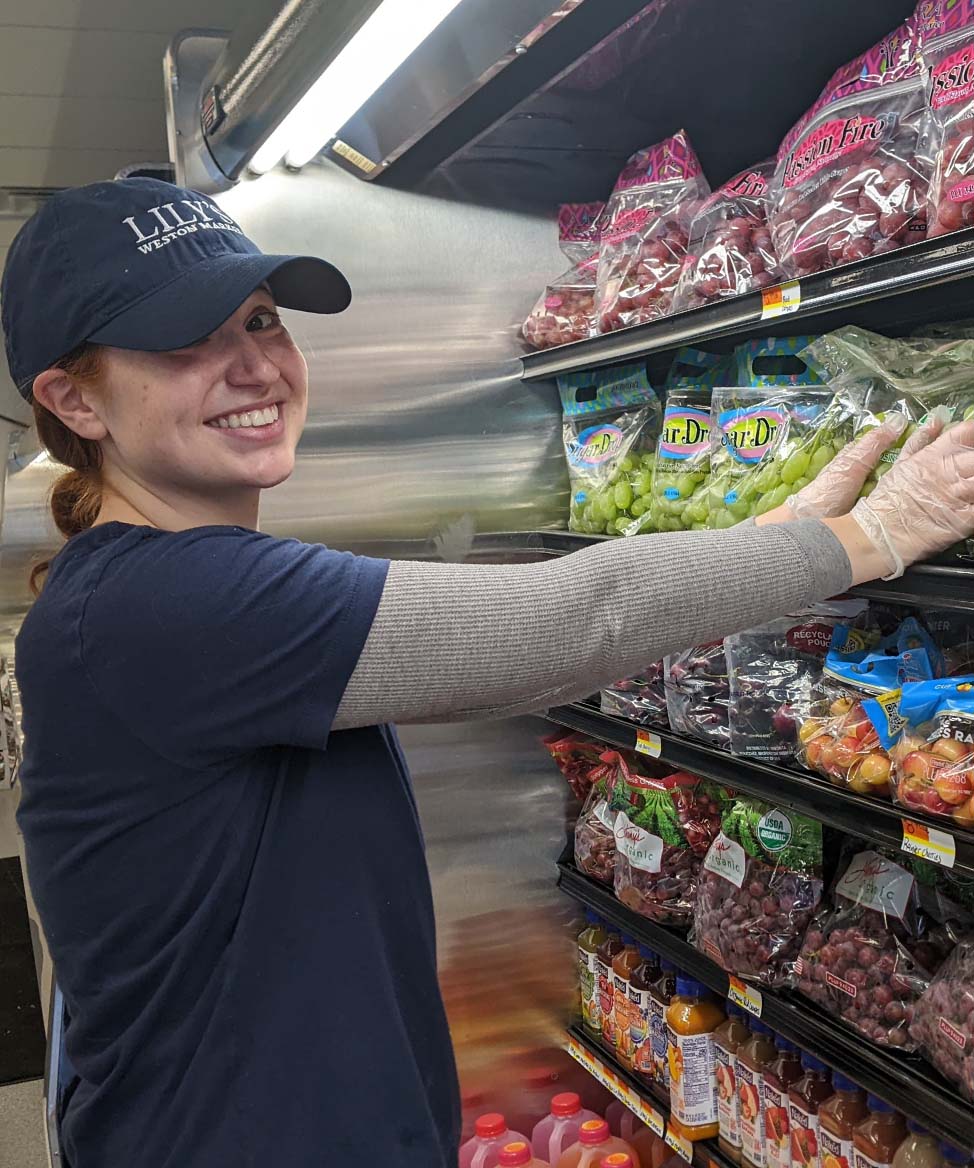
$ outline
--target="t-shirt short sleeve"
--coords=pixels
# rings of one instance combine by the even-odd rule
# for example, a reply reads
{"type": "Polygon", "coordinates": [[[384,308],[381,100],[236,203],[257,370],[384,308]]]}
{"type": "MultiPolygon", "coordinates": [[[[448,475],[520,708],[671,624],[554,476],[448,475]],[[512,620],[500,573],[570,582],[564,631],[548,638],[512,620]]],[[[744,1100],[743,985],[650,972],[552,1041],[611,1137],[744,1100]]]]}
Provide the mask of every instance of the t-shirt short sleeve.
{"type": "Polygon", "coordinates": [[[88,598],[81,624],[81,650],[88,673],[101,698],[147,746],[174,761],[193,766],[219,763],[219,759],[275,745],[323,749],[343,694],[369,632],[384,584],[388,562],[230,527],[210,528],[174,533],[140,530],[141,538],[124,541],[88,598]]]}

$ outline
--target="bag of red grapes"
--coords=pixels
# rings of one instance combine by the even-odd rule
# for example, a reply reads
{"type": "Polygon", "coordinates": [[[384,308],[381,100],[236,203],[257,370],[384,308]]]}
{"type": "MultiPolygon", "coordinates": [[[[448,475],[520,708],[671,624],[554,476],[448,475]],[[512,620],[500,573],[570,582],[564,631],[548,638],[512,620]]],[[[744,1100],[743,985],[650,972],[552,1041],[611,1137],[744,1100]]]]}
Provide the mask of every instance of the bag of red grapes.
{"type": "Polygon", "coordinates": [[[974,932],[957,945],[917,1004],[910,1029],[911,1040],[917,1043],[925,1056],[945,1077],[958,1086],[967,1099],[974,1101],[974,932]]]}
{"type": "Polygon", "coordinates": [[[911,19],[860,57],[839,69],[818,101],[781,144],[777,158],[770,220],[775,249],[783,271],[790,276],[801,276],[885,252],[926,237],[929,168],[922,157],[926,120],[924,81],[915,24],[911,19]]]}
{"type": "Polygon", "coordinates": [[[591,789],[594,773],[605,766],[600,757],[609,749],[608,745],[594,741],[583,734],[561,730],[541,740],[564,776],[576,798],[585,799],[591,789]]]}
{"type": "Polygon", "coordinates": [[[685,926],[689,921],[701,863],[720,827],[721,809],[726,797],[714,784],[682,771],[655,778],[627,772],[624,760],[618,762],[629,790],[629,806],[619,812],[615,822],[616,849],[614,891],[620,902],[639,914],[662,924],[685,926]]]}
{"type": "Polygon", "coordinates": [[[695,901],[691,939],[695,947],[733,975],[772,986],[789,980],[806,930],[822,899],[822,824],[784,808],[741,795],[723,811],[722,828],[704,858],[695,901]]]}
{"type": "Polygon", "coordinates": [[[736,175],[710,196],[703,204],[691,223],[688,250],[674,299],[674,312],[692,308],[714,300],[742,294],[768,286],[777,280],[778,265],[768,224],[769,184],[774,171],[774,163],[770,159],[736,175]]]}
{"type": "Polygon", "coordinates": [[[924,40],[922,56],[929,71],[928,90],[930,129],[930,148],[933,158],[933,173],[929,194],[929,233],[931,238],[974,224],[974,0],[936,0],[920,6],[920,10],[929,10],[928,30],[924,40]]]}
{"type": "Polygon", "coordinates": [[[690,224],[701,203],[711,191],[684,130],[631,156],[613,188],[602,226],[596,296],[599,332],[604,333],[662,317],[670,312],[687,249],[690,224]]]}
{"type": "Polygon", "coordinates": [[[876,1044],[906,1050],[917,1049],[909,1029],[917,1003],[954,943],[950,922],[966,915],[937,893],[934,880],[925,885],[918,877],[919,873],[870,848],[850,854],[835,885],[832,905],[818,914],[806,933],[795,971],[800,992],[876,1044]]]}
{"type": "Polygon", "coordinates": [[[531,347],[540,349],[584,339],[596,333],[595,296],[599,252],[600,220],[605,208],[604,202],[578,204],[563,204],[559,209],[559,240],[561,249],[573,266],[547,286],[522,327],[522,336],[531,347]]]}
{"type": "Polygon", "coordinates": [[[729,743],[729,714],[730,690],[723,640],[696,647],[664,659],[664,683],[669,724],[673,730],[716,747],[727,747],[729,743]]]}
{"type": "Polygon", "coordinates": [[[600,708],[602,713],[624,718],[642,725],[668,725],[662,662],[657,662],[643,670],[641,674],[635,677],[618,681],[611,686],[602,690],[600,696],[600,708]]]}
{"type": "Polygon", "coordinates": [[[628,793],[620,784],[620,771],[613,763],[616,752],[606,751],[599,766],[590,773],[592,784],[576,823],[574,834],[574,860],[577,868],[594,879],[611,886],[614,878],[615,850],[615,821],[617,813],[627,804],[628,793]]]}

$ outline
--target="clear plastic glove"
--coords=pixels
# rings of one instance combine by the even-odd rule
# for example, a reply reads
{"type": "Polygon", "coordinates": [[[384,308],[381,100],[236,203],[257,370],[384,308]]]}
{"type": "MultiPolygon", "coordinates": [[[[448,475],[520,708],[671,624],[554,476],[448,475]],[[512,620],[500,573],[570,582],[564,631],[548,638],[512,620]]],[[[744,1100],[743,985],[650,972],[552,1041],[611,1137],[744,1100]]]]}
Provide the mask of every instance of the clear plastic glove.
{"type": "MultiPolygon", "coordinates": [[[[848,445],[807,485],[786,500],[785,505],[796,518],[827,518],[847,514],[856,502],[869,475],[879,462],[881,457],[902,435],[909,422],[902,414],[895,414],[882,424],[848,445]]],[[[908,444],[913,441],[914,434],[904,447],[904,454],[908,444]]]]}
{"type": "Polygon", "coordinates": [[[899,577],[906,567],[945,549],[974,532],[974,420],[963,422],[932,438],[944,424],[942,417],[935,417],[909,440],[893,467],[881,480],[870,496],[857,502],[850,514],[873,545],[881,552],[889,570],[886,579],[899,577]]]}

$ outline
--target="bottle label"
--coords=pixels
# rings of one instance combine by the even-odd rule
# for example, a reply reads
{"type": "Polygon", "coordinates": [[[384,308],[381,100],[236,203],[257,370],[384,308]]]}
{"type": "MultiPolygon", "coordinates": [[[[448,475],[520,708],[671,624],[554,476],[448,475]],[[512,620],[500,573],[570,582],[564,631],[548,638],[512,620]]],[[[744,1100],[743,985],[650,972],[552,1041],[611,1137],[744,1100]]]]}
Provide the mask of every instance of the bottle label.
{"type": "Polygon", "coordinates": [[[631,1064],[637,1074],[651,1078],[653,1073],[652,1046],[649,1036],[649,1017],[651,998],[648,990],[636,989],[629,985],[629,1049],[631,1053],[631,1064]]]}
{"type": "Polygon", "coordinates": [[[714,1043],[712,1034],[680,1035],[668,1027],[668,1056],[670,1079],[671,1114],[685,1127],[695,1127],[716,1122],[718,1117],[717,1089],[714,1074],[714,1043]]]}
{"type": "Polygon", "coordinates": [[[718,1096],[718,1119],[721,1137],[732,1147],[740,1149],[741,1143],[740,1113],[737,1086],[737,1061],[734,1053],[715,1042],[716,1077],[718,1096]]]}
{"type": "Polygon", "coordinates": [[[820,1168],[821,1162],[819,1153],[820,1129],[817,1115],[807,1111],[802,1104],[789,1100],[789,1120],[791,1143],[791,1158],[793,1168],[820,1168]]]}
{"type": "Polygon", "coordinates": [[[603,1038],[611,1050],[615,1045],[614,1026],[614,991],[612,981],[612,968],[600,959],[596,957],[596,991],[603,1038]]]}
{"type": "Polygon", "coordinates": [[[831,1133],[824,1127],[820,1127],[820,1154],[822,1165],[828,1164],[829,1168],[853,1168],[853,1141],[841,1139],[831,1133]]]}
{"type": "Polygon", "coordinates": [[[595,953],[579,948],[579,971],[581,1002],[584,1027],[593,1031],[601,1031],[601,1015],[597,992],[597,979],[596,958],[595,953]]]}
{"type": "Polygon", "coordinates": [[[766,1168],[791,1168],[791,1147],[787,1091],[775,1087],[765,1079],[763,1087],[766,1168]]]}
{"type": "Polygon", "coordinates": [[[854,1164],[854,1168],[890,1168],[891,1161],[879,1161],[871,1158],[854,1146],[853,1150],[854,1164]]]}
{"type": "Polygon", "coordinates": [[[614,1012],[613,1029],[616,1050],[623,1062],[631,1063],[631,1057],[627,1057],[629,1046],[629,983],[627,978],[613,972],[613,1008],[614,1012]]]}
{"type": "Polygon", "coordinates": [[[669,1074],[667,1054],[668,1043],[665,1013],[666,1007],[665,1003],[651,996],[650,1003],[650,1040],[652,1048],[653,1078],[665,1087],[669,1087],[669,1074]]]}
{"type": "Polygon", "coordinates": [[[757,1168],[766,1168],[764,1139],[763,1104],[763,1075],[750,1067],[739,1059],[737,1065],[738,1096],[740,1115],[742,1156],[757,1168]]]}

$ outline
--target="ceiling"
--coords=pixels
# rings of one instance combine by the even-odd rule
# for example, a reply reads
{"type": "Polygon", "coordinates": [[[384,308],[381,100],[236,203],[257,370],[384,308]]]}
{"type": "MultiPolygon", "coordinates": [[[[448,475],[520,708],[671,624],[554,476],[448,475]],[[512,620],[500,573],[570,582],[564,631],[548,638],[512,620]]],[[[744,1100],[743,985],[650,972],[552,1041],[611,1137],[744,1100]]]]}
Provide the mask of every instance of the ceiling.
{"type": "MultiPolygon", "coordinates": [[[[121,168],[134,163],[162,162],[168,160],[162,75],[162,58],[173,35],[185,28],[231,29],[248,9],[248,0],[34,0],[0,0],[0,269],[11,239],[29,211],[29,202],[13,192],[77,185],[113,177],[121,168]]],[[[0,361],[0,415],[26,420],[27,414],[0,361]]]]}

